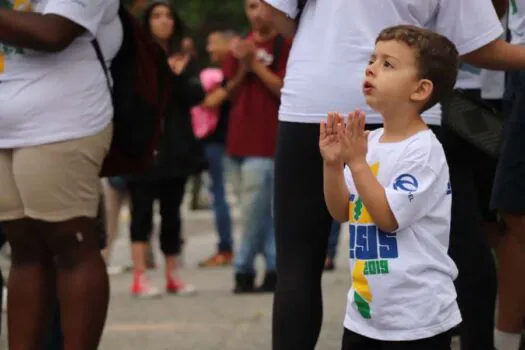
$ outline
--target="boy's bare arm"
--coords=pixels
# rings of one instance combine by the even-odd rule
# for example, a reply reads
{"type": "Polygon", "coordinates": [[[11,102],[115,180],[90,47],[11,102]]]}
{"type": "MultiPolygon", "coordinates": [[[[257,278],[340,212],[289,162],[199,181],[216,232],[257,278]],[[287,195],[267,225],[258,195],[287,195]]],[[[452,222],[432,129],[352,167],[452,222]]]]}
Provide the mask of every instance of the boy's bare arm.
{"type": "Polygon", "coordinates": [[[367,163],[365,162],[354,163],[350,165],[350,168],[357,191],[373,221],[383,232],[394,232],[398,227],[397,221],[391,209],[387,199],[385,189],[379,182],[367,163]]]}
{"type": "Polygon", "coordinates": [[[280,11],[268,4],[263,0],[259,10],[262,17],[270,23],[275,30],[288,39],[292,39],[295,34],[296,30],[296,24],[295,20],[289,17],[284,13],[280,11]]]}
{"type": "Polygon", "coordinates": [[[342,223],[348,221],[349,215],[349,192],[344,179],[343,166],[334,166],[323,164],[323,170],[324,196],[327,207],[332,217],[337,221],[342,223]]]}

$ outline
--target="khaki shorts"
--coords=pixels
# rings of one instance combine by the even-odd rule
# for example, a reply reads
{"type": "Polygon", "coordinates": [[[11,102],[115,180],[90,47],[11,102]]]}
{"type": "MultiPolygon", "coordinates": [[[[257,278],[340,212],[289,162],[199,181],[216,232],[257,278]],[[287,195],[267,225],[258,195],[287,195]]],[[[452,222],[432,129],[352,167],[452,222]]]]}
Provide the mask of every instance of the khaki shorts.
{"type": "Polygon", "coordinates": [[[111,141],[113,128],[111,123],[106,129],[96,135],[67,141],[31,147],[12,149],[0,149],[0,221],[4,221],[28,218],[50,222],[60,222],[79,217],[96,217],[101,191],[99,173],[104,159],[108,151],[111,141]]]}

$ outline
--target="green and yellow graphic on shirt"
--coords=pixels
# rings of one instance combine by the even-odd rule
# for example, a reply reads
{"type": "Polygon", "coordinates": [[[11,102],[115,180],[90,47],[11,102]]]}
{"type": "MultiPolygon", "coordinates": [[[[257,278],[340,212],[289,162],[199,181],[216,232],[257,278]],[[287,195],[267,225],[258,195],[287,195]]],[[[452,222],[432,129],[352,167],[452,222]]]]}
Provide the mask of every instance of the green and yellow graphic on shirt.
{"type": "Polygon", "coordinates": [[[516,0],[510,0],[510,6],[511,14],[513,14],[513,15],[517,14],[518,10],[518,6],[516,0]]]}
{"type": "MultiPolygon", "coordinates": [[[[0,0],[0,8],[7,9],[12,9],[18,11],[23,11],[32,12],[33,8],[31,0],[0,0]]],[[[13,54],[23,54],[24,50],[20,48],[13,47],[0,43],[0,73],[3,73],[5,69],[5,56],[13,54]]]]}
{"type": "MultiPolygon", "coordinates": [[[[371,305],[373,298],[373,292],[370,287],[368,279],[372,276],[388,275],[389,271],[389,260],[398,258],[398,254],[397,237],[395,233],[385,233],[377,228],[372,219],[361,198],[351,193],[349,204],[349,220],[350,242],[349,247],[350,259],[354,260],[353,267],[351,274],[352,280],[352,285],[354,290],[353,301],[354,305],[362,317],[370,320],[373,316],[373,311],[371,305]]],[[[369,167],[377,178],[380,166],[378,162],[369,167]]]]}

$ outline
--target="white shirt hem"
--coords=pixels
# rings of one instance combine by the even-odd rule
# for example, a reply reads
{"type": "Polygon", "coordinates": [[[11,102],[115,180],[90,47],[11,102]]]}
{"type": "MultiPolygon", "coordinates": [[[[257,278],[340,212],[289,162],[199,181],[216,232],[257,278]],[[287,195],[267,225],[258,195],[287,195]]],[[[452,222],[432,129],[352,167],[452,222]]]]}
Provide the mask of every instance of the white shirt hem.
{"type": "MultiPolygon", "coordinates": [[[[326,119],[326,116],[312,115],[307,116],[303,115],[299,115],[285,114],[284,113],[279,115],[279,121],[286,122],[300,123],[311,124],[317,124],[326,119]]],[[[441,115],[424,115],[423,119],[428,125],[432,125],[441,126],[441,115]]],[[[376,115],[368,115],[366,118],[366,124],[383,124],[382,116],[376,115]]]]}
{"type": "Polygon", "coordinates": [[[353,332],[372,339],[387,341],[410,341],[428,338],[432,337],[450,330],[460,324],[462,320],[458,309],[449,319],[439,324],[432,326],[419,329],[395,330],[376,329],[365,325],[354,322],[345,314],[344,327],[353,332]]]}
{"type": "Polygon", "coordinates": [[[87,130],[82,130],[75,132],[67,131],[60,133],[53,133],[37,138],[33,137],[30,139],[23,137],[7,139],[0,139],[0,149],[12,149],[44,145],[48,144],[68,141],[96,135],[104,130],[108,126],[111,121],[111,117],[108,121],[99,127],[95,127],[86,131],[87,130]]]}

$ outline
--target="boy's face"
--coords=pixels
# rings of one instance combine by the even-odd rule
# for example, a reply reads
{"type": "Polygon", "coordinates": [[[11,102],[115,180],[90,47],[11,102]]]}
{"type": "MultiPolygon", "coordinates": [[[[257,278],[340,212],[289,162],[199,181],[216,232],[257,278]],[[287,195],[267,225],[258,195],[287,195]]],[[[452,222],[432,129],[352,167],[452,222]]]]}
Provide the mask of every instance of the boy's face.
{"type": "Polygon", "coordinates": [[[227,56],[229,52],[229,40],[225,39],[220,33],[214,32],[216,33],[212,33],[208,36],[207,47],[207,52],[209,53],[211,61],[214,63],[219,63],[223,61],[227,56]]]}
{"type": "Polygon", "coordinates": [[[245,9],[246,15],[250,23],[252,30],[259,31],[268,27],[268,24],[261,15],[259,10],[261,5],[259,0],[245,0],[245,9]]]}
{"type": "Polygon", "coordinates": [[[380,112],[395,109],[405,108],[412,104],[416,104],[420,108],[430,96],[432,89],[432,83],[428,80],[424,79],[420,79],[418,69],[416,51],[404,43],[395,40],[389,41],[381,41],[377,43],[373,54],[365,71],[365,80],[363,86],[363,90],[367,104],[376,111],[380,112]]]}

